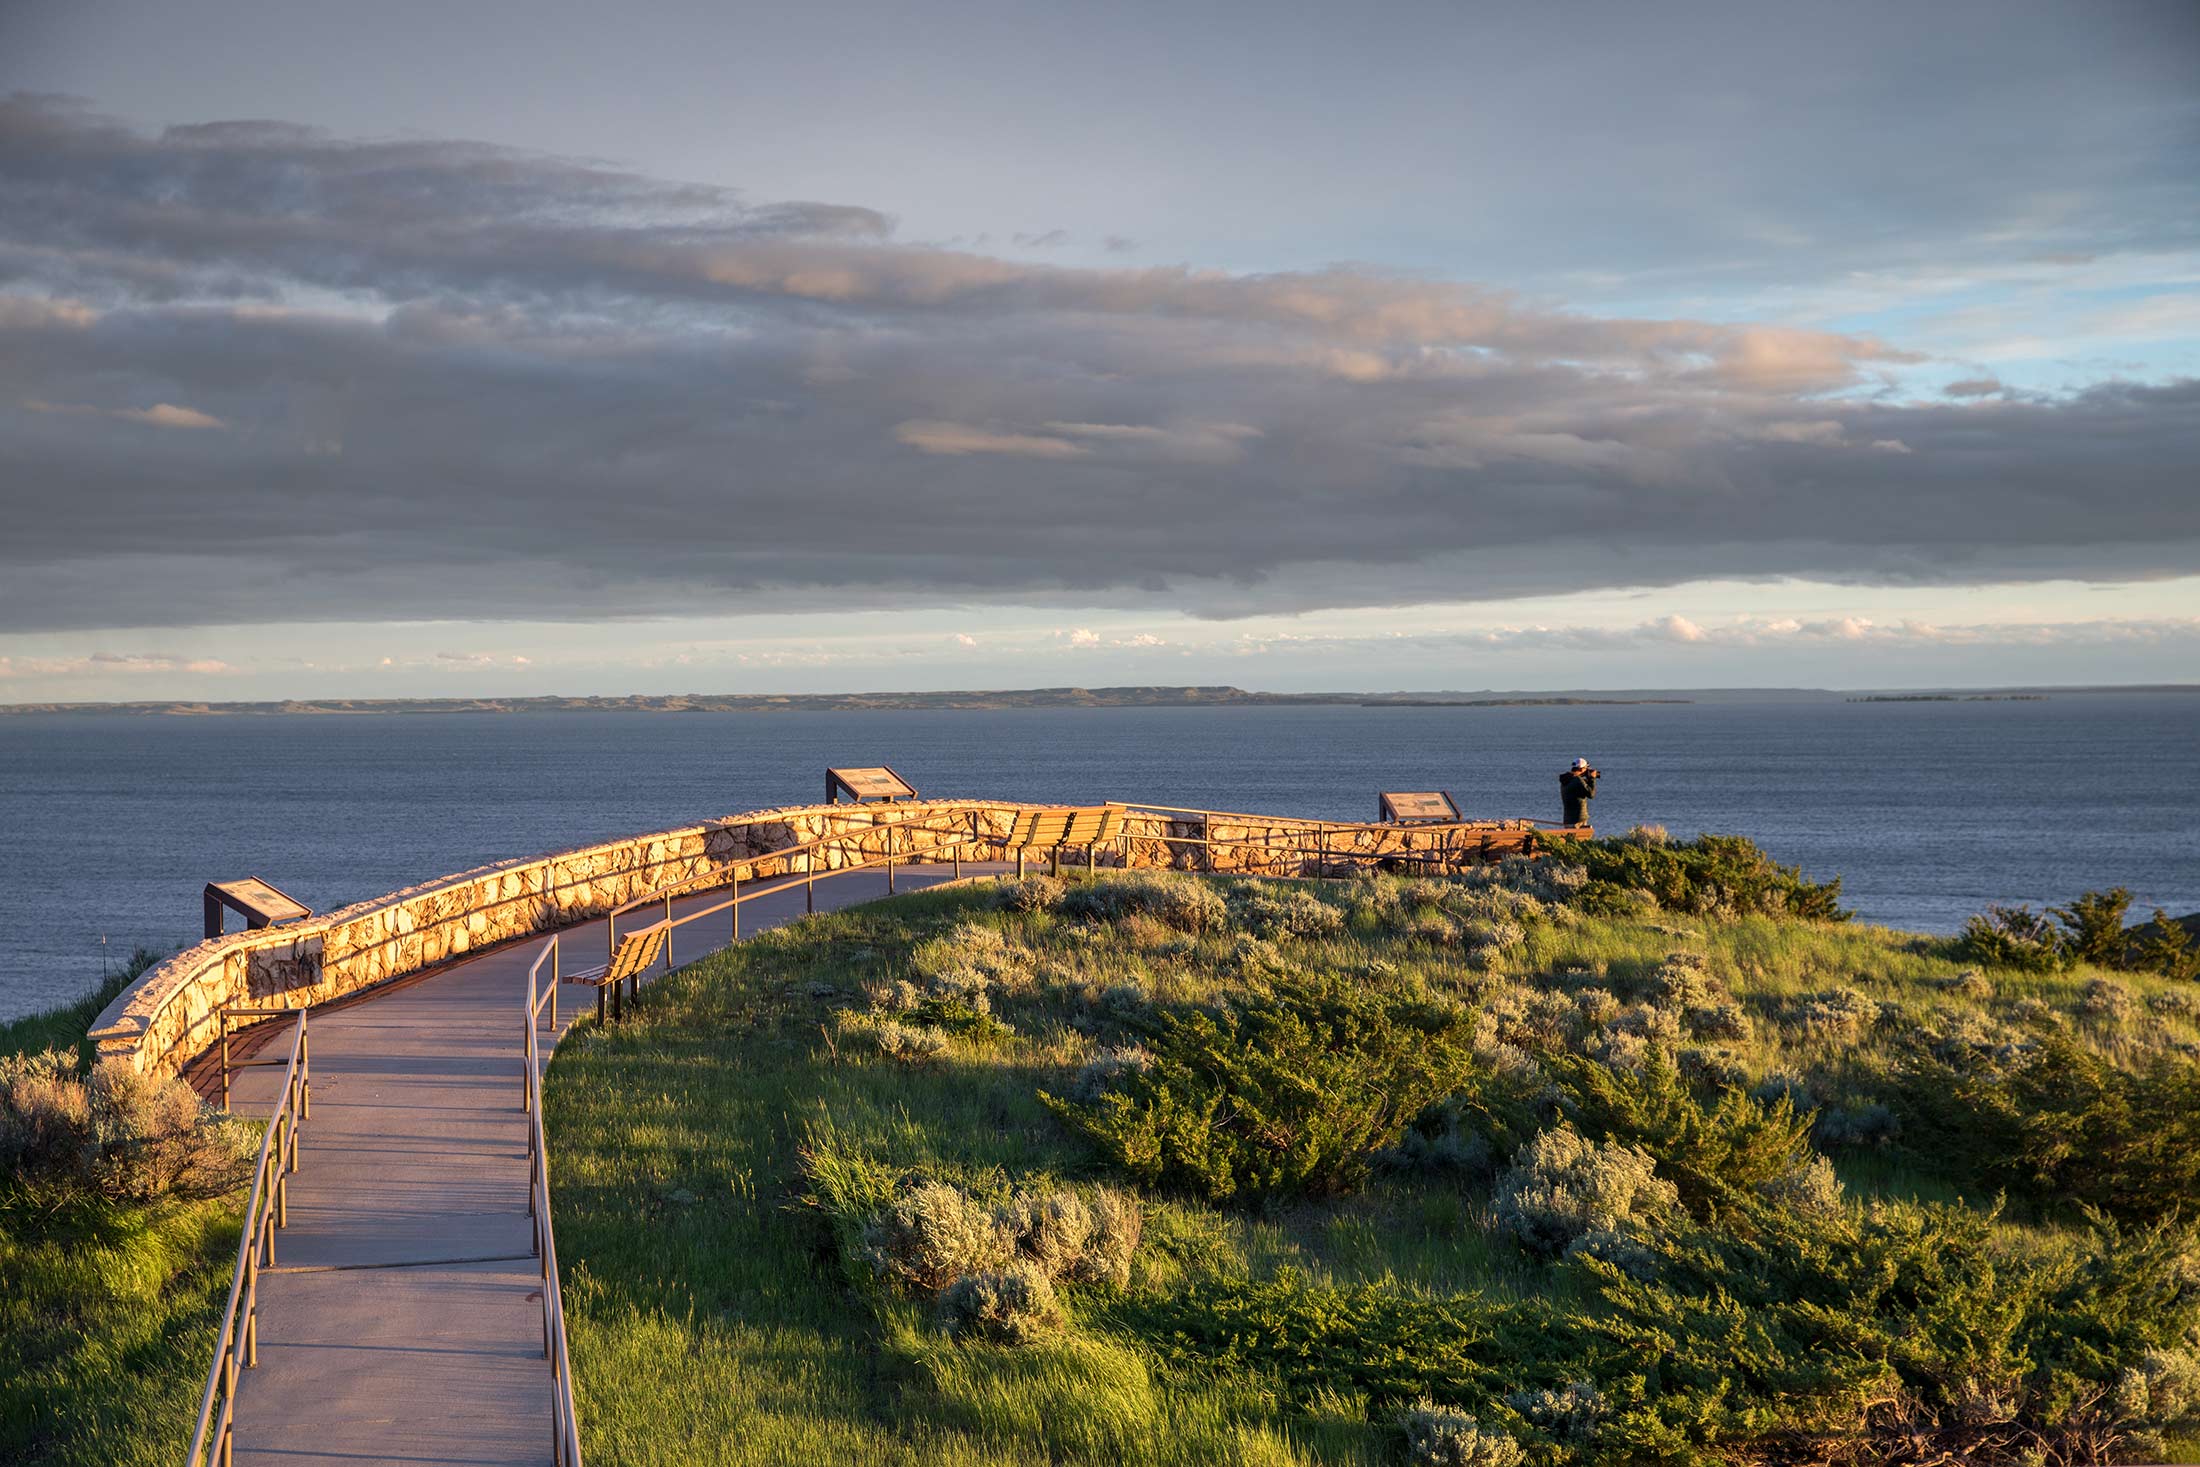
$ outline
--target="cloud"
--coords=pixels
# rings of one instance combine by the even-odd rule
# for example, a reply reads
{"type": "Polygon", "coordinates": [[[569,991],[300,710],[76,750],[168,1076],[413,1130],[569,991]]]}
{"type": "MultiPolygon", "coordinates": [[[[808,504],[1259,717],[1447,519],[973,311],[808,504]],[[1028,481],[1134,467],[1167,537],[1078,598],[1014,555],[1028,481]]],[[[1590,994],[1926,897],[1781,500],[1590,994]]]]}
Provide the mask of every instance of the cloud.
{"type": "Polygon", "coordinates": [[[820,201],[776,204],[568,160],[443,139],[360,141],[272,123],[225,123],[142,134],[72,104],[20,97],[0,104],[0,483],[51,488],[13,496],[0,552],[0,631],[356,618],[509,619],[984,604],[1155,607],[1212,617],[1786,574],[1901,583],[2192,573],[2200,558],[2200,384],[2106,382],[2063,396],[1907,398],[1889,375],[1916,353],[1872,336],[1761,323],[1597,316],[1467,283],[1348,267],[1255,275],[1173,266],[1071,269],[898,240],[882,212],[820,201]],[[106,413],[227,432],[114,432],[106,413]]]}
{"type": "Polygon", "coordinates": [[[979,643],[977,638],[963,633],[958,633],[953,636],[953,642],[959,647],[968,649],[977,647],[979,643]]]}
{"type": "Polygon", "coordinates": [[[211,415],[188,408],[166,403],[161,403],[147,409],[128,409],[114,410],[111,415],[153,426],[191,430],[223,429],[227,426],[222,420],[211,415]]]}
{"type": "Polygon", "coordinates": [[[895,438],[925,453],[951,455],[986,454],[1058,459],[1080,457],[1086,450],[1062,439],[1033,434],[996,432],[951,422],[911,419],[895,426],[895,438]]]}
{"type": "Polygon", "coordinates": [[[0,679],[27,677],[53,678],[170,673],[218,676],[234,673],[239,670],[221,659],[184,657],[160,654],[98,652],[84,655],[57,657],[20,657],[0,656],[0,679]]]}
{"type": "Polygon", "coordinates": [[[20,403],[24,410],[41,414],[106,416],[158,427],[192,430],[222,429],[228,426],[221,420],[203,412],[163,402],[147,409],[102,408],[86,403],[53,402],[38,398],[26,398],[20,403]]]}

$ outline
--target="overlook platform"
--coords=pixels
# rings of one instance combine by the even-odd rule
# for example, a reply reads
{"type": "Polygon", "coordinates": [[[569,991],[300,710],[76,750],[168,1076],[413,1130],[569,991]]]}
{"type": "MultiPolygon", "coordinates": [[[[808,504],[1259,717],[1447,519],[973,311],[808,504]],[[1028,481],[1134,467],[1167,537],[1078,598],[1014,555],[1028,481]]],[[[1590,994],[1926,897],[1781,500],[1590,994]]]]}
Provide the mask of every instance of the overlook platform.
{"type": "MultiPolygon", "coordinates": [[[[289,1181],[288,1226],[275,1234],[275,1265],[261,1271],[258,1365],[242,1372],[237,1397],[234,1461],[273,1467],[360,1467],[360,1463],[541,1464],[553,1460],[552,1380],[543,1356],[544,1318],[539,1265],[530,1252],[528,1120],[521,1107],[519,1018],[538,942],[512,942],[318,1013],[311,1022],[312,1118],[300,1131],[301,1163],[289,1181]]],[[[745,935],[798,918],[805,912],[804,882],[793,878],[761,889],[741,910],[745,935]]],[[[816,884],[819,910],[875,900],[888,892],[884,871],[858,871],[816,884]]],[[[281,1086],[277,1069],[244,1070],[232,1087],[234,1111],[267,1115],[281,1086]]],[[[725,945],[731,927],[682,926],[674,961],[687,962],[725,945]]],[[[905,892],[951,880],[950,866],[902,867],[894,884],[905,892]]],[[[573,951],[599,952],[605,944],[602,919],[564,929],[573,951]]],[[[560,1034],[593,996],[569,983],[559,998],[560,1034]]],[[[676,916],[710,905],[718,892],[675,900],[676,916]]],[[[963,875],[997,874],[1003,865],[964,863],[963,875]]]]}

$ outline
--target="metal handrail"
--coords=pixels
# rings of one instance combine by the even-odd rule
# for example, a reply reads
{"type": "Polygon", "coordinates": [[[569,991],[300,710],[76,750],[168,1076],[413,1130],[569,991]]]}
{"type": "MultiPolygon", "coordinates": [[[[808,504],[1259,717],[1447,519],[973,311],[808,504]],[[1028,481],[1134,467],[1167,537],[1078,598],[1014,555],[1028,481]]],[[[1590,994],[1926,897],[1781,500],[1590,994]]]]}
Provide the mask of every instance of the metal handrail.
{"type": "Polygon", "coordinates": [[[260,1271],[274,1263],[273,1231],[287,1227],[287,1178],[298,1169],[299,1127],[310,1114],[309,1067],[306,1011],[232,1008],[224,1016],[268,1016],[291,1011],[297,1018],[284,1078],[282,1097],[268,1123],[258,1154],[231,1288],[187,1460],[188,1467],[212,1460],[226,1467],[232,1462],[236,1393],[241,1369],[257,1365],[257,1294],[260,1271]]]}
{"type": "MultiPolygon", "coordinates": [[[[878,831],[897,829],[911,822],[888,822],[859,827],[794,845],[733,860],[668,885],[614,908],[606,917],[606,954],[616,951],[619,938],[617,917],[646,906],[663,903],[667,914],[655,922],[629,932],[630,937],[662,928],[666,933],[664,971],[673,968],[670,933],[682,925],[724,912],[733,912],[731,938],[739,941],[739,906],[800,880],[806,885],[806,907],[813,912],[815,881],[885,866],[890,894],[894,891],[894,867],[898,863],[950,852],[959,876],[963,846],[995,842],[999,838],[916,827],[916,833],[939,837],[919,850],[896,850],[889,834],[884,852],[819,872],[814,861],[804,861],[803,870],[777,873],[785,879],[777,884],[743,893],[741,871],[757,865],[827,846],[859,842],[878,831]],[[679,916],[673,913],[671,901],[683,888],[713,885],[730,881],[733,893],[727,900],[679,916]]],[[[989,807],[974,804],[959,813],[973,813],[989,807]]]]}
{"type": "Polygon", "coordinates": [[[544,1318],[544,1356],[552,1369],[553,1463],[558,1467],[581,1467],[582,1460],[562,1300],[562,1283],[556,1257],[546,1139],[542,1121],[541,1058],[538,1038],[543,1007],[549,1007],[551,1028],[555,1029],[560,938],[553,934],[530,967],[524,1011],[523,1111],[528,1118],[529,1177],[528,1209],[532,1225],[531,1251],[539,1259],[544,1318]],[[552,978],[544,994],[539,977],[544,961],[552,962],[552,978]]]}

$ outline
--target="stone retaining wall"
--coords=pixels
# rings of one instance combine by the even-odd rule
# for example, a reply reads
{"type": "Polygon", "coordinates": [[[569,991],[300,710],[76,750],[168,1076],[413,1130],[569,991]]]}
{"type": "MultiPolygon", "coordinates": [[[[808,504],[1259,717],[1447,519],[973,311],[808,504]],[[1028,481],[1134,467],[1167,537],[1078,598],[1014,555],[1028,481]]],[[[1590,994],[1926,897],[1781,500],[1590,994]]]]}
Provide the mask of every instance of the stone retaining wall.
{"type": "MultiPolygon", "coordinates": [[[[141,1071],[171,1073],[215,1043],[224,1005],[307,1006],[357,992],[491,946],[595,918],[626,903],[736,862],[743,880],[839,869],[885,855],[890,839],[898,856],[947,858],[952,835],[966,860],[998,859],[1022,804],[958,801],[863,806],[831,805],[768,810],[464,872],[278,928],[227,934],[191,948],[149,970],[103,1012],[92,1032],[102,1058],[121,1057],[141,1071]],[[785,849],[822,840],[829,844],[791,854],[785,849]]],[[[1126,818],[1124,840],[1095,854],[1099,865],[1291,875],[1340,874],[1398,857],[1466,863],[1518,852],[1534,840],[1528,821],[1455,826],[1376,826],[1134,812],[1126,818]]]]}

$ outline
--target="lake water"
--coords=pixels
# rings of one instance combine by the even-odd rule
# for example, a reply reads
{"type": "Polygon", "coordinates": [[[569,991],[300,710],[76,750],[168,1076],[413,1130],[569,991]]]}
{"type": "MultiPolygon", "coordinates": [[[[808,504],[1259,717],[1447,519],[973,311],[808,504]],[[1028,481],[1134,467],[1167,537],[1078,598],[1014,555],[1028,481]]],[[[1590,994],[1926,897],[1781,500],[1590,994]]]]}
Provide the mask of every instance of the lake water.
{"type": "Polygon", "coordinates": [[[603,714],[150,718],[90,714],[0,718],[0,1018],[35,1010],[87,992],[108,962],[142,945],[168,951],[197,940],[203,883],[256,874],[320,911],[474,865],[755,808],[819,799],[824,765],[892,763],[928,795],[1087,802],[1114,799],[1346,819],[1371,819],[1378,789],[1449,788],[1468,814],[1558,817],[1555,775],[1577,753],[1606,775],[1592,814],[1607,832],[1642,823],[1748,835],[1814,876],[1840,875],[1862,920],[1946,933],[1989,902],[2059,902],[2088,887],[2129,886],[2139,909],[2200,910],[2200,697],[2178,693],[2057,695],[2046,702],[1862,703],[1765,697],[1665,706],[1473,708],[1219,708],[740,714],[603,714]]]}

